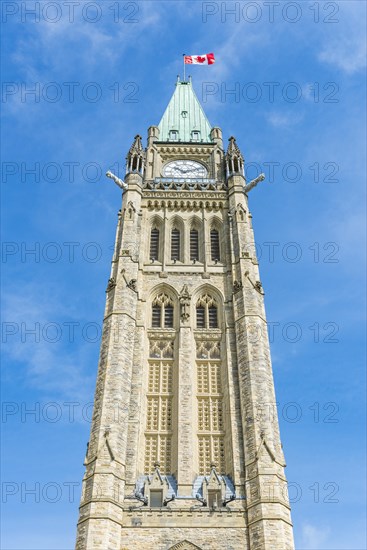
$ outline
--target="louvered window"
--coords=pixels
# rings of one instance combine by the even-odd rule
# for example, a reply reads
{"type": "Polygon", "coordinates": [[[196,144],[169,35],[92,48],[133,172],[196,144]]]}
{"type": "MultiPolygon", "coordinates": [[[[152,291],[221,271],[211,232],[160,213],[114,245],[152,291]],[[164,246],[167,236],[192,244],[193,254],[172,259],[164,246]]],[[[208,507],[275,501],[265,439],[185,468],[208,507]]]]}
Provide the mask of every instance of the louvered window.
{"type": "Polygon", "coordinates": [[[190,259],[191,261],[195,260],[199,260],[199,238],[198,231],[194,229],[190,231],[190,259]]]}
{"type": "Polygon", "coordinates": [[[210,233],[211,249],[211,257],[212,261],[220,260],[219,236],[219,234],[217,230],[216,229],[212,229],[210,233]]]}
{"type": "Polygon", "coordinates": [[[171,235],[171,260],[179,260],[180,258],[180,231],[176,228],[172,230],[171,235]]]}
{"type": "Polygon", "coordinates": [[[151,230],[150,251],[150,260],[158,260],[159,252],[159,231],[156,227],[151,230]]]}
{"type": "Polygon", "coordinates": [[[209,490],[208,493],[208,507],[211,508],[218,508],[221,506],[220,491],[214,490],[209,490]]]}
{"type": "Polygon", "coordinates": [[[196,324],[197,328],[214,329],[218,328],[218,308],[215,300],[210,294],[205,294],[201,296],[196,305],[196,324]]]}
{"type": "Polygon", "coordinates": [[[208,308],[209,324],[209,328],[216,328],[218,327],[217,308],[214,306],[208,308]]]}
{"type": "Polygon", "coordinates": [[[161,490],[150,490],[150,497],[149,501],[150,507],[155,508],[161,508],[163,505],[163,491],[161,490]]]}
{"type": "Polygon", "coordinates": [[[198,306],[196,309],[196,314],[197,328],[205,328],[205,308],[201,306],[198,306]]]}
{"type": "Polygon", "coordinates": [[[160,327],[161,325],[161,306],[159,305],[157,305],[152,307],[152,327],[160,327]]]}
{"type": "Polygon", "coordinates": [[[173,328],[174,316],[174,309],[172,299],[168,295],[163,292],[157,296],[153,302],[152,307],[152,328],[173,328]]]}
{"type": "Polygon", "coordinates": [[[164,327],[167,328],[172,328],[173,326],[173,307],[171,306],[166,306],[164,309],[164,327]]]}

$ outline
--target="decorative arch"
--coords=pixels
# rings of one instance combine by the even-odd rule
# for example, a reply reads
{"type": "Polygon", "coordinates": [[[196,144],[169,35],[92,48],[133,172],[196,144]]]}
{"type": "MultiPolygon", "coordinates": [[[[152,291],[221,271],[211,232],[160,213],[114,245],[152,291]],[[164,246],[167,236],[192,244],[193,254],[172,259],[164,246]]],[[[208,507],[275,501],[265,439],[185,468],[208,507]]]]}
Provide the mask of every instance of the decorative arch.
{"type": "Polygon", "coordinates": [[[175,350],[179,312],[177,292],[168,283],[161,283],[152,288],[147,297],[148,324],[150,328],[148,332],[148,341],[147,374],[145,378],[146,404],[144,412],[144,448],[141,462],[144,474],[150,475],[158,462],[160,466],[160,472],[165,475],[171,474],[173,470],[172,459],[172,439],[177,428],[173,414],[174,402],[177,398],[176,377],[174,373],[177,368],[177,359],[175,355],[175,350]]]}
{"type": "Polygon", "coordinates": [[[198,300],[196,304],[196,328],[205,329],[214,329],[218,328],[218,307],[217,302],[214,297],[206,293],[201,296],[198,300]]]}
{"type": "Polygon", "coordinates": [[[173,328],[177,325],[178,311],[177,305],[178,303],[178,296],[176,291],[169,284],[161,284],[151,289],[148,302],[151,313],[151,320],[150,327],[160,329],[169,328],[173,328]]]}
{"type": "Polygon", "coordinates": [[[223,257],[222,244],[221,246],[222,241],[223,231],[223,224],[221,220],[217,216],[213,216],[209,221],[210,248],[210,260],[216,263],[223,260],[222,255],[223,257]]]}
{"type": "Polygon", "coordinates": [[[148,220],[149,234],[149,260],[152,262],[157,261],[161,262],[163,257],[163,219],[156,214],[148,220]]]}
{"type": "Polygon", "coordinates": [[[190,542],[191,541],[184,540],[172,546],[171,546],[169,550],[202,550],[201,547],[198,546],[190,542]]]}
{"type": "MultiPolygon", "coordinates": [[[[224,317],[223,308],[224,298],[220,291],[212,285],[208,284],[204,284],[198,288],[193,292],[192,299],[192,303],[195,310],[193,315],[193,319],[197,319],[197,312],[196,310],[197,306],[206,308],[207,310],[211,307],[217,307],[217,327],[210,327],[211,328],[219,328],[223,325],[224,317]]],[[[209,324],[210,323],[205,323],[205,327],[196,327],[199,328],[209,328],[209,324]]],[[[209,314],[209,311],[206,312],[209,314]]]]}
{"type": "Polygon", "coordinates": [[[197,406],[197,433],[198,443],[197,466],[199,475],[209,475],[213,464],[215,464],[221,476],[226,472],[224,412],[223,399],[223,390],[225,386],[226,376],[222,365],[223,347],[223,332],[221,328],[223,324],[223,297],[218,289],[209,284],[204,284],[195,291],[192,301],[194,309],[195,328],[194,333],[196,354],[197,406]]]}
{"type": "Polygon", "coordinates": [[[221,231],[223,227],[223,221],[216,215],[212,215],[208,220],[208,224],[210,229],[213,228],[215,228],[221,231]]]}
{"type": "Polygon", "coordinates": [[[188,221],[188,230],[189,256],[190,262],[194,262],[193,263],[202,261],[203,256],[204,252],[202,244],[204,241],[203,226],[203,222],[199,217],[194,215],[188,221]]]}
{"type": "Polygon", "coordinates": [[[169,260],[174,262],[177,261],[183,261],[184,257],[184,235],[185,225],[183,220],[180,216],[174,215],[168,221],[168,228],[170,241],[169,254],[169,260]]]}
{"type": "Polygon", "coordinates": [[[188,221],[188,225],[190,229],[193,228],[201,229],[203,224],[202,225],[202,220],[199,216],[195,215],[194,215],[190,217],[188,221]]]}
{"type": "Polygon", "coordinates": [[[157,294],[161,292],[165,292],[170,295],[170,296],[174,302],[175,306],[177,303],[179,298],[179,294],[178,293],[174,287],[167,283],[163,282],[158,284],[152,288],[150,289],[149,294],[147,297],[148,301],[151,303],[157,294]]]}

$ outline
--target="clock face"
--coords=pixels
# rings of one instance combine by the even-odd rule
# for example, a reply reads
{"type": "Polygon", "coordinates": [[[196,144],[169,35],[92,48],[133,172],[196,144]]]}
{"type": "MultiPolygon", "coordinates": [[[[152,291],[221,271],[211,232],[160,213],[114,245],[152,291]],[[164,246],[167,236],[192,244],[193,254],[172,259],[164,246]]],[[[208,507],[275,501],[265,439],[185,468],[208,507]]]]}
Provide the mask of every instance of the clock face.
{"type": "Polygon", "coordinates": [[[163,173],[163,177],[198,178],[207,178],[207,171],[205,167],[201,164],[195,161],[189,160],[176,160],[168,163],[164,166],[163,173]]]}

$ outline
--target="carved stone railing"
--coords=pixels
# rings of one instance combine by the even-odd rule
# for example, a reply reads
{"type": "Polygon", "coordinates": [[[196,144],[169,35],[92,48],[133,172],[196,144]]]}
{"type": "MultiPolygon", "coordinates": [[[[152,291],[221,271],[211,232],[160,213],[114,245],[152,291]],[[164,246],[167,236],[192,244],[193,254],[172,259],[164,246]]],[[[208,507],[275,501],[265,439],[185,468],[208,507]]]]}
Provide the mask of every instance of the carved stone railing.
{"type": "Polygon", "coordinates": [[[144,183],[144,188],[151,190],[190,190],[188,191],[197,190],[205,191],[212,190],[221,190],[226,188],[224,183],[208,178],[165,178],[161,177],[144,183]]]}

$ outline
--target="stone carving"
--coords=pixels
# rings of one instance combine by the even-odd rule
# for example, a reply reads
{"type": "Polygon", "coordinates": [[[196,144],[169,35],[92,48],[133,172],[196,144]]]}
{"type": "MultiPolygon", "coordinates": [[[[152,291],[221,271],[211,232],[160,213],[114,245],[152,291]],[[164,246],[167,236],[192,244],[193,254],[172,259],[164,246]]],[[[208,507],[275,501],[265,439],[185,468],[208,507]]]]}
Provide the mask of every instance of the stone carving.
{"type": "Polygon", "coordinates": [[[127,283],[127,287],[134,291],[135,292],[137,292],[136,283],[137,285],[137,281],[136,279],[132,279],[127,283]]]}
{"type": "Polygon", "coordinates": [[[217,305],[215,298],[208,294],[203,294],[198,300],[196,305],[199,306],[205,307],[207,305],[208,307],[212,307],[217,305]]]}
{"type": "MultiPolygon", "coordinates": [[[[218,195],[217,193],[215,197],[218,201],[211,201],[205,200],[205,202],[200,200],[182,200],[188,198],[187,192],[185,195],[174,197],[178,200],[172,200],[172,196],[167,193],[160,193],[158,197],[157,193],[151,194],[147,193],[147,198],[154,198],[155,200],[149,200],[147,205],[149,210],[155,210],[159,211],[163,208],[167,208],[171,210],[180,211],[197,211],[205,208],[206,211],[218,211],[224,209],[225,203],[221,201],[226,197],[218,195]],[[157,200],[157,198],[162,199],[170,199],[168,200],[157,200]]],[[[200,195],[200,198],[208,199],[209,198],[213,199],[214,197],[209,197],[204,195],[200,195]]],[[[189,198],[191,199],[195,198],[194,194],[189,194],[189,198]]]]}
{"type": "Polygon", "coordinates": [[[144,182],[143,188],[149,190],[157,190],[170,191],[174,190],[181,191],[217,191],[226,189],[226,184],[213,179],[193,179],[191,180],[183,178],[175,178],[171,179],[167,178],[156,178],[156,180],[144,182]]]}
{"type": "Polygon", "coordinates": [[[168,153],[171,157],[173,152],[174,153],[195,155],[196,158],[200,155],[209,155],[212,153],[212,149],[209,147],[193,145],[182,145],[184,144],[176,145],[171,144],[160,147],[160,151],[163,157],[164,153],[168,153]]]}
{"type": "Polygon", "coordinates": [[[278,462],[276,458],[275,453],[268,444],[265,438],[265,435],[263,431],[261,431],[260,436],[261,439],[257,449],[255,453],[255,459],[257,462],[260,458],[261,451],[264,446],[268,454],[273,462],[278,462]]]}
{"type": "Polygon", "coordinates": [[[245,276],[249,281],[253,287],[259,294],[264,295],[264,292],[261,281],[257,281],[254,283],[250,277],[248,271],[246,271],[245,274],[245,276]]]}
{"type": "Polygon", "coordinates": [[[127,206],[128,216],[129,219],[132,220],[136,212],[136,209],[132,201],[129,201],[127,206]]]}
{"type": "Polygon", "coordinates": [[[233,284],[233,292],[236,293],[242,289],[243,287],[243,285],[241,281],[239,281],[235,280],[233,284]]]}
{"type": "Polygon", "coordinates": [[[116,282],[114,277],[111,277],[108,281],[108,283],[106,291],[107,293],[111,291],[116,285],[116,282]]]}
{"type": "Polygon", "coordinates": [[[161,292],[161,293],[157,295],[153,302],[153,305],[168,306],[173,306],[173,302],[171,297],[165,293],[163,292],[161,292]]]}
{"type": "Polygon", "coordinates": [[[235,158],[239,158],[243,161],[243,157],[239,148],[236,142],[236,137],[232,136],[228,139],[229,143],[227,150],[226,157],[229,159],[235,158]]]}
{"type": "Polygon", "coordinates": [[[173,341],[163,340],[159,341],[155,340],[150,340],[150,350],[149,354],[150,358],[173,358],[174,345],[173,341]]]}
{"type": "Polygon", "coordinates": [[[246,215],[246,211],[241,203],[238,203],[236,209],[237,219],[240,221],[245,221],[246,215]]]}
{"type": "Polygon", "coordinates": [[[106,171],[106,176],[114,181],[118,187],[119,187],[123,190],[127,190],[128,188],[127,184],[122,180],[115,175],[110,171],[106,171]]]}
{"type": "Polygon", "coordinates": [[[244,159],[238,146],[235,137],[231,136],[229,139],[229,143],[226,155],[225,157],[227,177],[234,174],[242,175],[243,177],[244,171],[244,159]]]}
{"type": "Polygon", "coordinates": [[[125,281],[127,287],[131,289],[133,291],[137,293],[137,289],[136,287],[137,281],[136,279],[132,279],[129,281],[127,280],[124,269],[122,269],[121,272],[125,281]]]}
{"type": "Polygon", "coordinates": [[[200,550],[202,549],[198,546],[186,540],[185,540],[178,543],[173,546],[171,546],[169,550],[200,550]]]}
{"type": "MultiPolygon", "coordinates": [[[[135,491],[134,496],[136,499],[143,503],[143,506],[147,506],[148,504],[148,498],[141,493],[139,490],[135,491]]],[[[130,512],[131,511],[135,509],[135,507],[129,507],[130,512]]]]}
{"type": "Polygon", "coordinates": [[[196,341],[196,357],[199,359],[220,359],[220,341],[196,341]]]}
{"type": "Polygon", "coordinates": [[[181,292],[179,300],[180,302],[181,314],[181,318],[183,322],[189,321],[188,320],[190,316],[190,305],[191,297],[189,293],[187,285],[185,284],[181,292]]]}
{"type": "Polygon", "coordinates": [[[113,461],[115,458],[109,440],[110,431],[111,431],[109,427],[107,427],[104,432],[104,441],[101,445],[99,449],[98,448],[97,456],[101,457],[104,456],[109,457],[109,459],[113,461]],[[106,452],[104,449],[108,450],[107,451],[107,455],[106,456],[106,452]]]}
{"type": "Polygon", "coordinates": [[[261,281],[256,281],[255,284],[255,288],[260,294],[264,294],[264,291],[263,290],[261,281]]]}
{"type": "Polygon", "coordinates": [[[244,192],[247,194],[252,189],[257,186],[257,184],[265,179],[265,176],[262,172],[258,177],[253,180],[248,184],[244,186],[244,192]]]}

